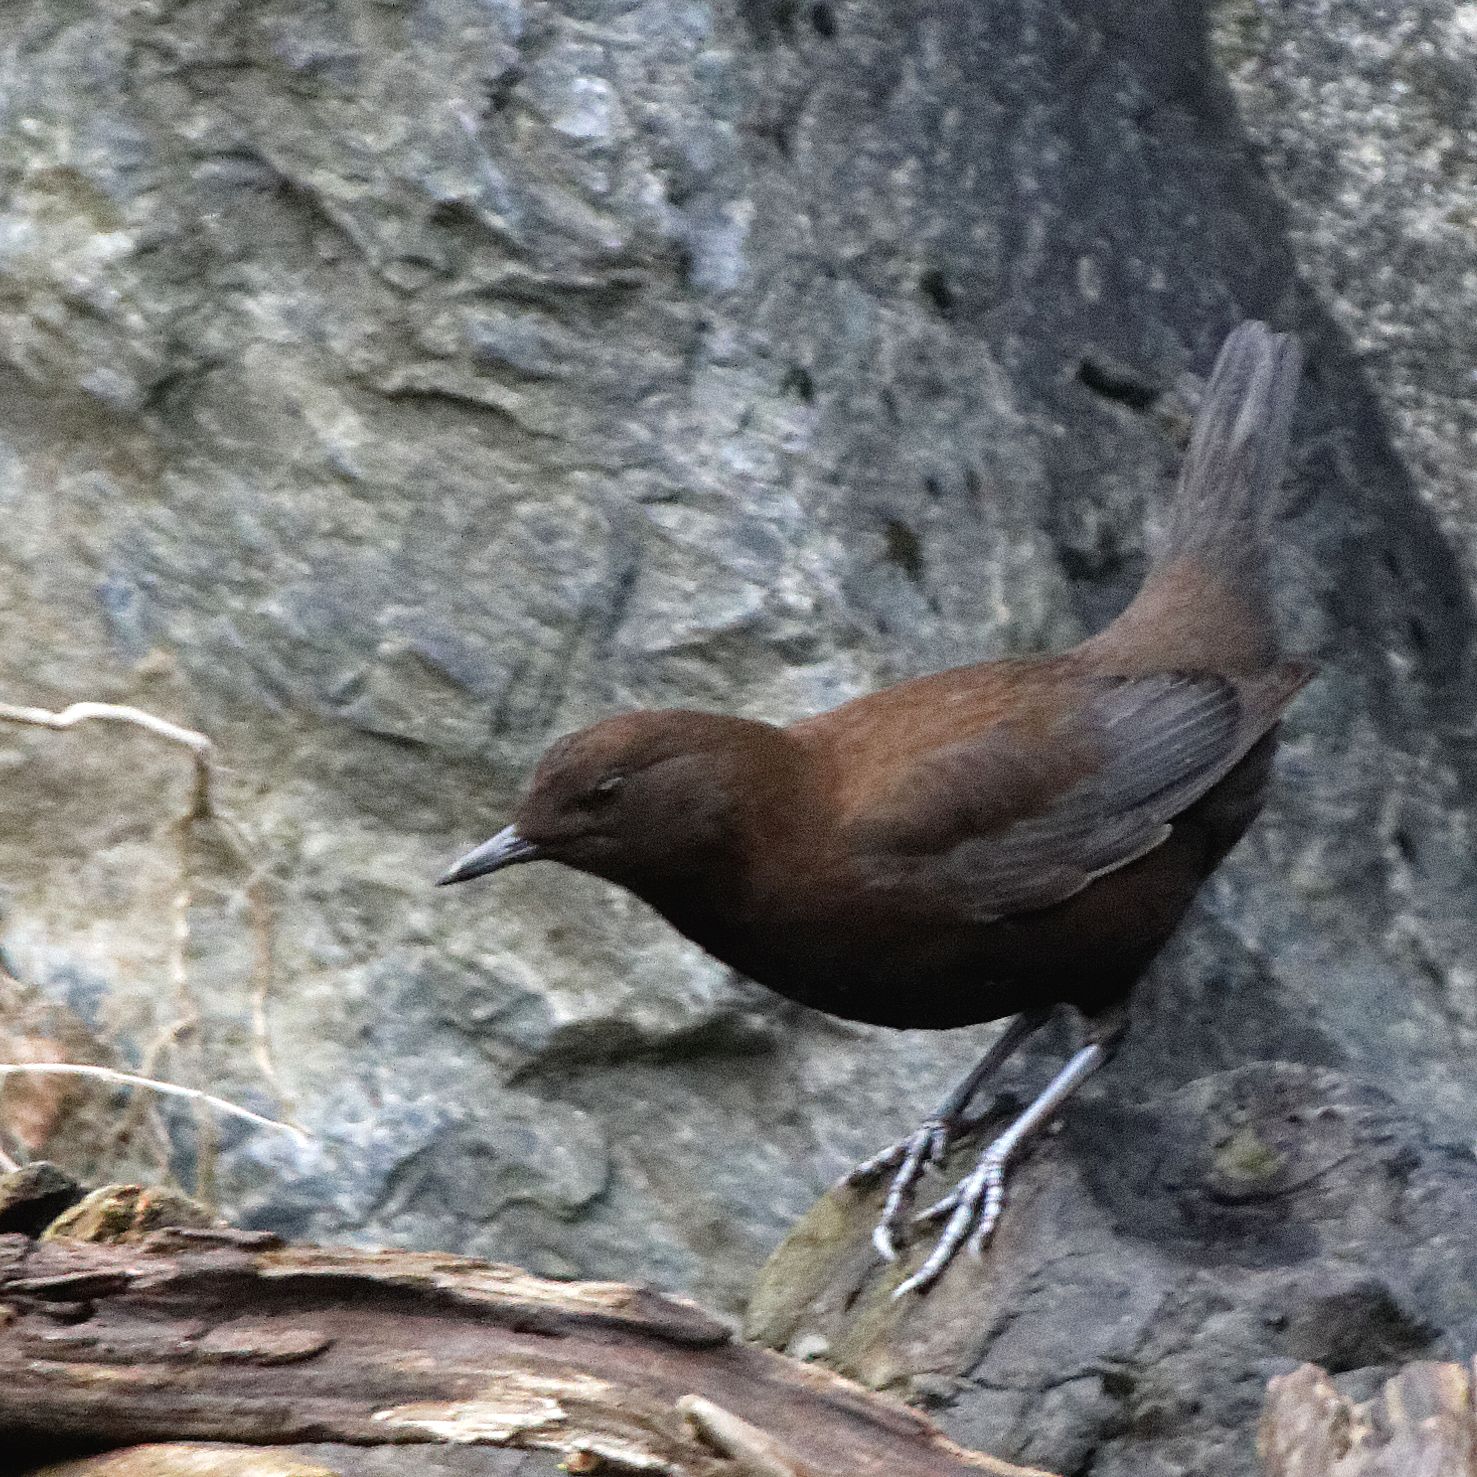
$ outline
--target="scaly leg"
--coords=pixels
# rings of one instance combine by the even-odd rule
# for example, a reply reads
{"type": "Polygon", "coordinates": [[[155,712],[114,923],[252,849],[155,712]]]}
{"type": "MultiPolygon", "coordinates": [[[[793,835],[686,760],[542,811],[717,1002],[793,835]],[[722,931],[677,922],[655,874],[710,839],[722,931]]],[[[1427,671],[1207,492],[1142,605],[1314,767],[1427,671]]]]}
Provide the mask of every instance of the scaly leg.
{"type": "Polygon", "coordinates": [[[1017,1048],[1048,1019],[1049,1011],[1023,1013],[1012,1018],[1003,1033],[940,1106],[916,1131],[858,1166],[845,1177],[844,1184],[855,1185],[874,1178],[897,1165],[881,1215],[872,1235],[873,1245],[885,1260],[892,1261],[897,1258],[894,1236],[926,1166],[939,1163],[950,1138],[966,1125],[963,1116],[982,1084],[999,1069],[1017,1048]]]}
{"type": "Polygon", "coordinates": [[[971,1252],[980,1254],[1003,1210],[1006,1167],[1024,1143],[1049,1123],[1067,1098],[1094,1072],[1107,1061],[1111,1053],[1109,1047],[1095,1041],[1081,1048],[1043,1091],[985,1151],[974,1170],[951,1193],[915,1217],[919,1223],[949,1218],[935,1247],[921,1267],[895,1290],[894,1297],[927,1289],[940,1276],[967,1238],[971,1252]]]}

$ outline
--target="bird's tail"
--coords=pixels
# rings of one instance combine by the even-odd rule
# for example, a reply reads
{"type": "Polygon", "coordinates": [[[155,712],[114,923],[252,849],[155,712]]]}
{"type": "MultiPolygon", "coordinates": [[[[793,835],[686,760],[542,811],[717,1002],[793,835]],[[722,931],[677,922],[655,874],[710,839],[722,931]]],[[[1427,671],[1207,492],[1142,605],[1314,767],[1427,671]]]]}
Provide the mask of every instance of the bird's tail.
{"type": "Polygon", "coordinates": [[[1154,564],[1162,565],[1184,555],[1238,567],[1251,562],[1259,573],[1266,534],[1280,506],[1279,490],[1286,461],[1289,429],[1303,358],[1295,337],[1275,333],[1261,322],[1247,321],[1232,331],[1220,350],[1195,421],[1164,542],[1154,564]]]}
{"type": "Polygon", "coordinates": [[[1258,322],[1243,322],[1228,336],[1215,363],[1194,427],[1167,527],[1137,598],[1097,640],[1125,661],[1241,673],[1262,671],[1277,661],[1278,650],[1267,583],[1267,536],[1281,504],[1279,495],[1302,356],[1297,341],[1258,322]]]}

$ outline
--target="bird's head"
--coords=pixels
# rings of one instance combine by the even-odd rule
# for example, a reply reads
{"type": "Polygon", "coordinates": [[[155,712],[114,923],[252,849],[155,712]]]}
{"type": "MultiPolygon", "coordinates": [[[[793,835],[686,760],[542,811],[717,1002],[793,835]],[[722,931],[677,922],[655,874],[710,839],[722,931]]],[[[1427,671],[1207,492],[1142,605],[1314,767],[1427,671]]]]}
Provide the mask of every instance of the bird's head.
{"type": "Polygon", "coordinates": [[[549,859],[634,888],[675,875],[722,850],[734,840],[735,819],[750,772],[784,736],[769,724],[682,710],[661,710],[616,716],[559,739],[543,754],[517,806],[512,823],[465,856],[439,880],[442,885],[469,880],[520,862],[549,859]]]}

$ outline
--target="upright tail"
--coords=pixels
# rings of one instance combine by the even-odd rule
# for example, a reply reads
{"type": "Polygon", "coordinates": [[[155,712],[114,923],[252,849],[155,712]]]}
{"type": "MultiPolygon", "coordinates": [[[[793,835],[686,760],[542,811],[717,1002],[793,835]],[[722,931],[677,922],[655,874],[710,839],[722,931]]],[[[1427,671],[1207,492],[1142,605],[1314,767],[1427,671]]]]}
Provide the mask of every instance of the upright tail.
{"type": "Polygon", "coordinates": [[[1244,322],[1228,336],[1215,363],[1194,427],[1165,534],[1153,557],[1143,586],[1129,608],[1091,644],[1124,664],[1204,669],[1244,675],[1264,671],[1279,659],[1267,582],[1267,535],[1278,513],[1291,416],[1303,359],[1297,341],[1258,322],[1244,322]]]}
{"type": "Polygon", "coordinates": [[[1177,489],[1166,537],[1154,563],[1161,566],[1185,555],[1260,569],[1266,534],[1280,506],[1279,490],[1285,466],[1290,422],[1302,365],[1301,349],[1293,336],[1274,333],[1261,322],[1247,321],[1232,331],[1219,352],[1198,414],[1177,489]]]}

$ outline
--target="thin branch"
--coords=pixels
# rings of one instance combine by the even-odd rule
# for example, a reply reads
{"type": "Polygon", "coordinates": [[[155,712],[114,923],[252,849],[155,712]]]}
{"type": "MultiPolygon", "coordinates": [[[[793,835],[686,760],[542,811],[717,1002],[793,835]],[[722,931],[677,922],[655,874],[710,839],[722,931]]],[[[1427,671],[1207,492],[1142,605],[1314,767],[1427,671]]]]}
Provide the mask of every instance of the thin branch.
{"type": "Polygon", "coordinates": [[[210,1105],[219,1111],[265,1127],[291,1133],[304,1142],[311,1142],[314,1136],[298,1125],[271,1118],[201,1090],[96,1065],[63,1063],[0,1063],[0,1079],[15,1074],[71,1075],[96,1079],[119,1085],[142,1087],[162,1094],[177,1096],[210,1105]]]}
{"type": "MultiPolygon", "coordinates": [[[[246,868],[245,890],[253,944],[251,1028],[254,1055],[261,1072],[280,1098],[284,1094],[271,1057],[268,1016],[273,971],[272,915],[249,841],[236,823],[212,804],[212,782],[216,768],[212,740],[206,735],[132,706],[81,700],[59,711],[0,702],[0,720],[61,731],[92,719],[138,727],[190,751],[194,766],[188,801],[172,825],[178,851],[179,885],[172,900],[172,922],[168,974],[180,1015],[155,1045],[158,1051],[199,1036],[200,1013],[190,987],[188,957],[194,884],[190,853],[196,823],[211,820],[246,868]]],[[[197,1196],[211,1199],[214,1155],[213,1122],[197,1117],[197,1196]]],[[[171,1086],[172,1091],[227,1107],[222,1101],[197,1090],[171,1086]]],[[[139,1116],[132,1112],[120,1132],[130,1133],[139,1116]]],[[[148,1115],[168,1145],[156,1113],[148,1115]]],[[[144,1071],[151,1071],[157,1050],[146,1062],[144,1071]]],[[[133,1078],[159,1086],[156,1078],[133,1078]]]]}
{"type": "MultiPolygon", "coordinates": [[[[170,1172],[172,1146],[168,1129],[159,1111],[157,1098],[146,1094],[135,1095],[113,1130],[110,1154],[116,1154],[130,1144],[142,1126],[147,1125],[152,1134],[154,1151],[160,1177],[167,1179],[170,1172]]],[[[152,1079],[159,1078],[159,1064],[167,1050],[174,1046],[180,1035],[190,1027],[190,1022],[176,1019],[155,1036],[139,1056],[136,1075],[152,1079]]]]}
{"type": "Polygon", "coordinates": [[[275,974],[274,917],[265,867],[254,867],[242,886],[253,943],[253,986],[251,996],[251,1009],[253,1054],[259,1070],[284,1105],[291,1111],[292,1103],[276,1069],[272,1054],[269,1017],[270,996],[275,974]]]}
{"type": "MultiPolygon", "coordinates": [[[[197,823],[211,816],[209,750],[195,754],[194,780],[188,802],[171,827],[177,854],[178,885],[173,900],[172,939],[169,958],[170,980],[179,1013],[178,1027],[170,1039],[192,1043],[192,1076],[198,1081],[201,1075],[200,1012],[191,988],[188,963],[195,884],[192,849],[197,823]]],[[[194,1193],[207,1207],[214,1204],[214,1169],[217,1145],[215,1120],[205,1111],[203,1102],[195,1102],[196,1152],[194,1193]]]]}
{"type": "Polygon", "coordinates": [[[82,722],[93,719],[126,723],[147,730],[173,742],[183,745],[202,758],[212,750],[211,740],[204,734],[188,729],[143,710],[128,706],[89,701],[80,701],[59,712],[0,702],[0,720],[58,730],[68,729],[82,722]]]}

